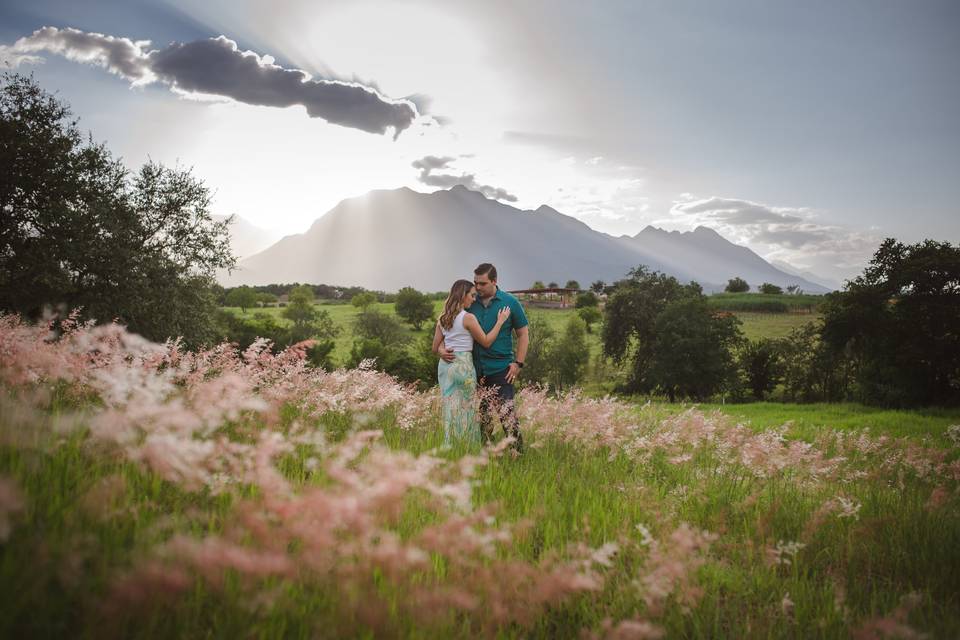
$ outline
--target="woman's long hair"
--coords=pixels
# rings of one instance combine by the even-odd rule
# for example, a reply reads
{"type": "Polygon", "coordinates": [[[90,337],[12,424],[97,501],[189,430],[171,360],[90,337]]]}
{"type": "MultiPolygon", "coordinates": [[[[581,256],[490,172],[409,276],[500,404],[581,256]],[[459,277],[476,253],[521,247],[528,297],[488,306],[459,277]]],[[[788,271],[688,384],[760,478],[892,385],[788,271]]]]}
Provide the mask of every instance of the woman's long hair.
{"type": "Polygon", "coordinates": [[[439,322],[442,328],[446,330],[450,330],[456,317],[463,308],[463,298],[475,285],[468,280],[460,279],[455,281],[445,302],[443,311],[439,318],[439,322]]]}

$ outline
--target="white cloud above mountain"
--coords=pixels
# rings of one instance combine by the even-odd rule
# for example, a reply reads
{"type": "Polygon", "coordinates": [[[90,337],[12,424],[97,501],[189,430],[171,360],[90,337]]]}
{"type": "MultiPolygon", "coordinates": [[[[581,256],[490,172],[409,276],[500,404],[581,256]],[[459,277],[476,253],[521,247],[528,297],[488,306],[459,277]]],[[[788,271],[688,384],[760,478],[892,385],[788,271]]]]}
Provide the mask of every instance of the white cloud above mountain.
{"type": "Polygon", "coordinates": [[[821,221],[817,213],[808,208],[777,206],[740,199],[716,197],[700,198],[685,193],[670,209],[670,218],[662,221],[673,226],[693,227],[703,225],[714,229],[735,242],[748,245],[768,260],[778,260],[838,281],[848,278],[862,271],[883,238],[869,231],[857,231],[841,225],[821,221]]]}

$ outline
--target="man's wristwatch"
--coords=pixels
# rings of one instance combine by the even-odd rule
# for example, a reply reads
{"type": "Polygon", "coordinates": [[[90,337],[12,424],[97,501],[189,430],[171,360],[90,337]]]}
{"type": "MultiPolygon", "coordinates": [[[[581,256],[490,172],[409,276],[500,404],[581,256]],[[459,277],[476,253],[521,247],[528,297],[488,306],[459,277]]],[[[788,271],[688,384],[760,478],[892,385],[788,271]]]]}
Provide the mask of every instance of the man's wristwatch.
{"type": "Polygon", "coordinates": [[[521,361],[514,361],[514,363],[518,365],[521,370],[524,366],[524,363],[521,361]]]}

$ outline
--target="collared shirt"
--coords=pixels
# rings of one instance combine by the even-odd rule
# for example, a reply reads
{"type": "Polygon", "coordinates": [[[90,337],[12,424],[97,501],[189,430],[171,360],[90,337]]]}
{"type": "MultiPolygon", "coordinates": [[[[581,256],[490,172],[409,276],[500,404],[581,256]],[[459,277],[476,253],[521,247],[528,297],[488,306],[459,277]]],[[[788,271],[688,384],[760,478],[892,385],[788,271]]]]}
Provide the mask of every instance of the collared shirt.
{"type": "Polygon", "coordinates": [[[479,297],[468,309],[477,319],[483,332],[488,333],[496,324],[498,313],[504,307],[510,307],[511,314],[500,330],[497,337],[489,348],[484,348],[478,343],[474,344],[474,356],[475,364],[480,375],[490,375],[505,370],[514,360],[513,331],[527,326],[528,322],[524,309],[518,299],[511,294],[501,290],[497,286],[496,292],[489,302],[489,306],[484,306],[479,297]]]}

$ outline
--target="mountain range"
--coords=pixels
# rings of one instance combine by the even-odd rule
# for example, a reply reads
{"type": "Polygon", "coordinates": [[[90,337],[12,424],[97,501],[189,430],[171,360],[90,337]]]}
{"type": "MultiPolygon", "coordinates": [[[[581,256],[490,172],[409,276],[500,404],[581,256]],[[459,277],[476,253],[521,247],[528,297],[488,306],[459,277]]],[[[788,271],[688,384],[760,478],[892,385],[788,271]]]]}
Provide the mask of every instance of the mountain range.
{"type": "Polygon", "coordinates": [[[615,237],[594,230],[582,222],[544,205],[535,210],[520,210],[460,186],[427,194],[407,189],[379,190],[343,201],[313,223],[305,233],[286,236],[261,251],[242,260],[232,274],[221,274],[220,281],[226,286],[300,282],[323,283],[390,291],[409,285],[424,291],[446,291],[456,278],[472,278],[472,268],[484,261],[497,265],[500,285],[506,289],[525,289],[535,281],[564,283],[573,278],[585,286],[597,279],[612,282],[625,276],[628,270],[641,264],[674,276],[684,282],[696,279],[708,292],[722,290],[729,278],[742,277],[754,287],[765,281],[782,286],[796,284],[809,293],[827,292],[828,288],[773,266],[748,248],[732,244],[710,228],[698,227],[690,232],[669,232],[649,226],[636,235],[615,237]]]}

